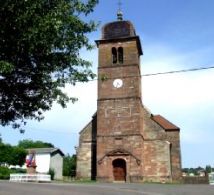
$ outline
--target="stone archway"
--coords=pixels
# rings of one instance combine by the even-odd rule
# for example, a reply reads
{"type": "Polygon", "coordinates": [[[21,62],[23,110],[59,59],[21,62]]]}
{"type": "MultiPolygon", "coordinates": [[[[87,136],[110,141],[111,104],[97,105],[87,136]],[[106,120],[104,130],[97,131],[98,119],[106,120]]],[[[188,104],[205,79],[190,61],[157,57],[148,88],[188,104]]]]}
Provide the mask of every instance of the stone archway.
{"type": "Polygon", "coordinates": [[[126,181],[126,161],[123,159],[115,159],[112,163],[113,167],[113,171],[114,181],[126,181]]]}

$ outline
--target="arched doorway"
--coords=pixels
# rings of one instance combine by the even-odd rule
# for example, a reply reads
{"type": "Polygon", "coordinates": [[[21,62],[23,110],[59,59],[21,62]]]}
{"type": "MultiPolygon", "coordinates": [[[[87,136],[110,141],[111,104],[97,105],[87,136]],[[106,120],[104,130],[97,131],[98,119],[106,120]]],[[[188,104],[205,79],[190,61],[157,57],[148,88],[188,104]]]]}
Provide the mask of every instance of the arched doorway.
{"type": "Polygon", "coordinates": [[[113,167],[113,171],[114,181],[126,181],[126,161],[122,159],[115,159],[112,163],[113,167]]]}

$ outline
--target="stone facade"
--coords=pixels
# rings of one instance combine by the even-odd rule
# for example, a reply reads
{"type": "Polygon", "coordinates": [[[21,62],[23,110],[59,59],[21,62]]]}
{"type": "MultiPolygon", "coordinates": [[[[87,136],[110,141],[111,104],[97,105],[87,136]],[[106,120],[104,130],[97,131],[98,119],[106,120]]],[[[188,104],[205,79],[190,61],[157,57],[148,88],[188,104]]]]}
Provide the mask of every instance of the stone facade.
{"type": "Polygon", "coordinates": [[[79,143],[79,147],[77,149],[77,162],[76,177],[80,179],[81,178],[88,179],[92,179],[92,180],[96,179],[96,135],[97,127],[96,129],[97,118],[96,114],[95,114],[90,122],[90,123],[87,124],[80,133],[79,143]]]}
{"type": "Polygon", "coordinates": [[[133,25],[128,21],[117,21],[105,25],[102,30],[102,39],[96,42],[99,49],[98,86],[98,95],[97,112],[93,117],[92,121],[80,132],[79,146],[77,150],[77,177],[82,178],[89,178],[107,182],[120,181],[132,182],[155,181],[159,181],[163,182],[170,181],[178,181],[181,177],[181,165],[179,133],[180,129],[159,115],[153,115],[142,105],[141,90],[140,56],[143,54],[139,38],[135,33],[133,25]]]}

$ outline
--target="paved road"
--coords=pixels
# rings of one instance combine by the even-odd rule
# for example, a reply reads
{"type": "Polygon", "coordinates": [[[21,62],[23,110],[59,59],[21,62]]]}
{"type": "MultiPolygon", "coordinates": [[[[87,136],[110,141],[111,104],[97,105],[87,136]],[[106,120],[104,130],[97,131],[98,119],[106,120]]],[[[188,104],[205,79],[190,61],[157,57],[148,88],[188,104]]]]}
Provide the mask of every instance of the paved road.
{"type": "Polygon", "coordinates": [[[40,183],[14,183],[10,182],[0,181],[0,195],[214,195],[214,186],[204,185],[172,185],[150,184],[93,184],[60,184],[52,183],[48,184],[40,183]]]}

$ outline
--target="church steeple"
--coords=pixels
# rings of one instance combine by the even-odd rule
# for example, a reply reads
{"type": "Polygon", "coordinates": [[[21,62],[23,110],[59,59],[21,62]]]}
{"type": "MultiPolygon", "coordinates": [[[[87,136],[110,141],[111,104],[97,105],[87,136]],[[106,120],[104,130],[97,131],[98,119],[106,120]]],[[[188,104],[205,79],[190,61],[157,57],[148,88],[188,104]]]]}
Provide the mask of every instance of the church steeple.
{"type": "Polygon", "coordinates": [[[118,5],[117,18],[118,21],[122,21],[123,19],[123,12],[121,10],[121,6],[122,4],[120,0],[119,0],[118,5]]]}

